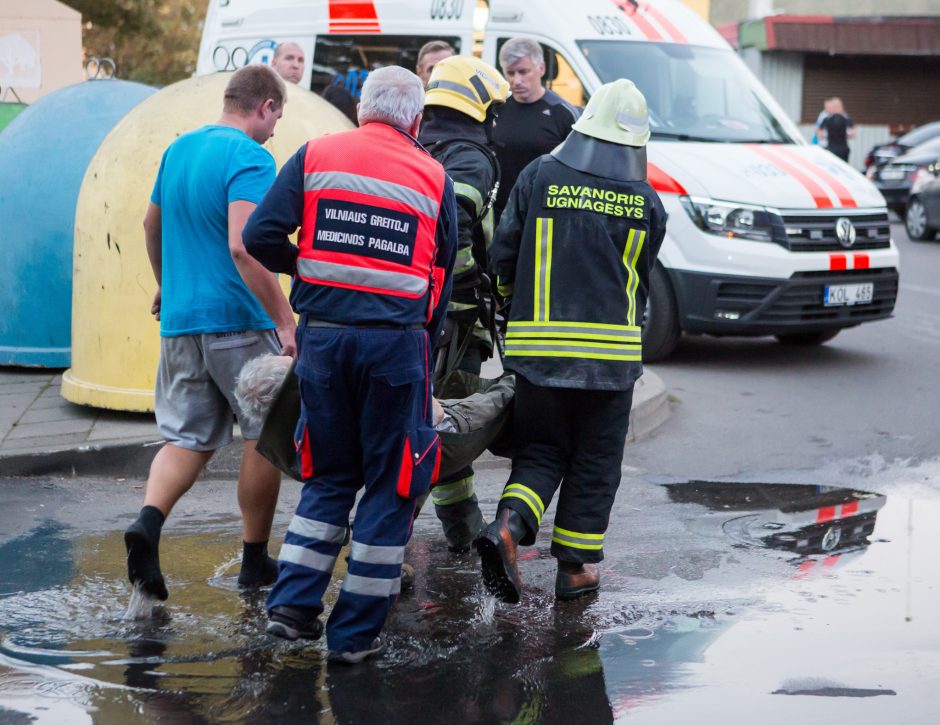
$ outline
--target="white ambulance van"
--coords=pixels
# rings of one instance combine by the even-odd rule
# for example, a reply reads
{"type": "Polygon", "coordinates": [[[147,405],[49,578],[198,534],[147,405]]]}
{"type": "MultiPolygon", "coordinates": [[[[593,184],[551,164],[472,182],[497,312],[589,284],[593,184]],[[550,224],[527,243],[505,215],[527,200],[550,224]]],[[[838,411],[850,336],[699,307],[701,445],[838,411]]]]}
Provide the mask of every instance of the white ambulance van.
{"type": "Polygon", "coordinates": [[[635,82],[648,99],[652,131],[648,175],[669,213],[668,231],[651,282],[650,304],[644,323],[644,358],[660,360],[672,353],[682,333],[749,336],[774,335],[782,342],[807,345],[824,343],[844,328],[892,316],[898,289],[899,254],[891,238],[885,201],[865,177],[823,149],[805,143],[797,128],[724,40],[709,24],[677,0],[416,0],[210,0],[196,74],[236,69],[247,63],[270,61],[276,43],[294,40],[304,49],[308,63],[302,85],[318,93],[334,83],[355,99],[369,70],[391,63],[414,68],[418,48],[430,39],[447,39],[461,54],[477,53],[496,66],[500,44],[519,34],[536,38],[547,51],[546,85],[580,106],[600,84],[625,76],[635,82]]]}

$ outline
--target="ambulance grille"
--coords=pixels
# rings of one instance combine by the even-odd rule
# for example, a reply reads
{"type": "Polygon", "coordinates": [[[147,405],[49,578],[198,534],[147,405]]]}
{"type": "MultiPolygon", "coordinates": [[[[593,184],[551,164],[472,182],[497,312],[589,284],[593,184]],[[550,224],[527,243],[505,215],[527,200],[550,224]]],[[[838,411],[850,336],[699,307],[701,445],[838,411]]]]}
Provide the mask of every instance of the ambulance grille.
{"type": "Polygon", "coordinates": [[[853,251],[861,251],[888,248],[890,244],[890,226],[887,213],[864,214],[836,213],[824,215],[795,214],[783,216],[787,239],[781,241],[782,245],[795,252],[846,251],[836,236],[836,224],[840,218],[849,218],[856,230],[856,241],[849,249],[853,251]]]}
{"type": "Polygon", "coordinates": [[[898,271],[892,267],[854,270],[798,272],[785,285],[765,280],[746,281],[740,280],[721,282],[716,288],[715,309],[738,310],[744,319],[754,322],[782,324],[834,322],[843,325],[851,325],[871,319],[879,319],[892,315],[898,292],[898,271]],[[873,298],[870,304],[850,306],[827,307],[824,302],[824,289],[826,285],[868,282],[874,282],[873,298]]]}

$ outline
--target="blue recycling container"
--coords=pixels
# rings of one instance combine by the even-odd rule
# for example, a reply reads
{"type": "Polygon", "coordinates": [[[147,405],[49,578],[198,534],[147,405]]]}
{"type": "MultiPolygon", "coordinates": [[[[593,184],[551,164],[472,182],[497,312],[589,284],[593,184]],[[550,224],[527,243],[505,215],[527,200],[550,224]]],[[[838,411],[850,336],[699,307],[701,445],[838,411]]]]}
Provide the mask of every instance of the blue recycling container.
{"type": "Polygon", "coordinates": [[[137,83],[114,80],[98,80],[73,85],[44,96],[21,112],[0,134],[0,365],[59,368],[70,366],[73,239],[76,204],[86,168],[105,136],[133,107],[155,92],[154,88],[137,83]]]}

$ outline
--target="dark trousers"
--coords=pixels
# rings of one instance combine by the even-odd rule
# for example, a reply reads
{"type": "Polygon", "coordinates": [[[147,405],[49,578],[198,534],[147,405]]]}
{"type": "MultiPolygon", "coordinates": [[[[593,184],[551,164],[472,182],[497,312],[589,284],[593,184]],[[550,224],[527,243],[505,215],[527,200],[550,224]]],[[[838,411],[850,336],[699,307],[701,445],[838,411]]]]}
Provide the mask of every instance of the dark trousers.
{"type": "Polygon", "coordinates": [[[600,391],[537,386],[517,374],[514,407],[515,454],[511,473],[498,508],[512,508],[522,516],[530,532],[520,543],[532,545],[542,518],[556,491],[560,490],[550,552],[559,559],[574,562],[597,562],[603,559],[603,542],[621,475],[621,466],[631,407],[633,391],[600,391]]]}
{"type": "Polygon", "coordinates": [[[431,426],[428,337],[424,329],[298,328],[298,373],[302,402],[295,440],[305,484],[279,556],[279,577],[268,599],[268,608],[285,605],[323,611],[322,599],[341,548],[358,490],[365,488],[355,516],[347,573],[326,627],[328,648],[339,651],[357,651],[367,648],[382,629],[390,607],[399,594],[401,565],[406,543],[410,537],[416,497],[429,488],[440,443],[431,426]]]}

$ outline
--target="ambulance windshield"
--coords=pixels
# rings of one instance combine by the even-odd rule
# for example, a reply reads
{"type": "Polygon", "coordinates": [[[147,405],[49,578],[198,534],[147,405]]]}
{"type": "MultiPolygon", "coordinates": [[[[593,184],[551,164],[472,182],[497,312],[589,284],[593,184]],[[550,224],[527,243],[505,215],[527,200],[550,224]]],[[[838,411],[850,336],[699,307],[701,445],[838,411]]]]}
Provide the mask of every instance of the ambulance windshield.
{"type": "Polygon", "coordinates": [[[793,139],[761,98],[758,83],[732,51],[670,43],[607,41],[579,41],[579,46],[603,83],[627,77],[645,94],[649,107],[652,138],[662,140],[755,143],[793,143],[793,139]]]}

